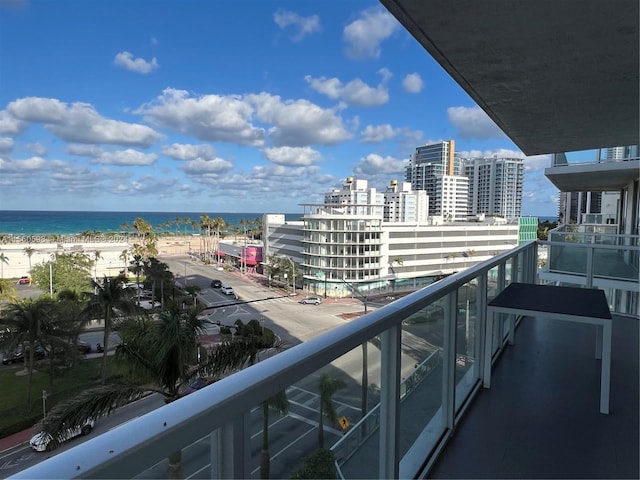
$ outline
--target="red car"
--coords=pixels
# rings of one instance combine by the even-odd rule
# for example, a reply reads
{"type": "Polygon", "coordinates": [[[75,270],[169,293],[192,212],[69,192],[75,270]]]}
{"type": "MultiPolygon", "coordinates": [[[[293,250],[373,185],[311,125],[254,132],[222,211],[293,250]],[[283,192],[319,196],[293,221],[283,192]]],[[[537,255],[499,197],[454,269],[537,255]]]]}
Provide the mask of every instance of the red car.
{"type": "Polygon", "coordinates": [[[19,279],[18,284],[22,285],[26,284],[30,284],[30,278],[27,276],[23,276],[19,279]]]}

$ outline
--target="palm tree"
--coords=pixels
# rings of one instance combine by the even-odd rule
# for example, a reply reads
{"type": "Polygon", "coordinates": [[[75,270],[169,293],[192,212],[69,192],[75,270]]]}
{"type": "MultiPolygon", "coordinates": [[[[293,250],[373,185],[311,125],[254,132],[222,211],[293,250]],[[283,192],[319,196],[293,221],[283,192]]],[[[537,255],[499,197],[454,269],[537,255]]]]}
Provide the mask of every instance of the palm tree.
{"type": "MultiPolygon", "coordinates": [[[[111,413],[115,408],[129,403],[145,394],[156,393],[163,395],[166,404],[179,399],[181,389],[195,378],[201,376],[218,377],[253,363],[260,350],[275,346],[274,341],[268,342],[261,337],[252,337],[219,345],[198,361],[197,355],[198,345],[197,336],[204,331],[205,320],[198,319],[198,311],[181,312],[175,304],[171,304],[167,310],[159,314],[159,320],[152,322],[145,318],[126,321],[120,330],[123,342],[116,351],[116,360],[135,376],[136,383],[105,385],[88,390],[64,403],[58,404],[42,422],[42,429],[54,437],[70,425],[80,425],[88,418],[97,418],[111,413]]],[[[169,456],[169,478],[180,478],[182,473],[181,451],[177,451],[169,456]]]]}
{"type": "Polygon", "coordinates": [[[189,285],[184,288],[191,297],[192,295],[194,308],[198,307],[197,306],[197,294],[201,291],[201,287],[197,285],[189,285]]]}
{"type": "Polygon", "coordinates": [[[101,256],[101,252],[100,250],[96,250],[95,249],[93,258],[94,262],[94,280],[97,280],[97,266],[98,260],[104,258],[101,256]]]}
{"type": "Polygon", "coordinates": [[[3,265],[6,264],[8,265],[9,263],[9,258],[2,252],[0,252],[0,278],[4,278],[3,273],[3,265]]]}
{"type": "Polygon", "coordinates": [[[101,318],[104,322],[103,349],[103,356],[101,368],[101,380],[104,385],[107,374],[107,358],[109,342],[113,319],[118,317],[118,315],[130,313],[135,311],[135,307],[129,296],[129,294],[124,287],[126,280],[123,275],[110,279],[105,275],[102,282],[92,281],[93,286],[96,292],[86,308],[85,313],[89,318],[101,318]]]}
{"type": "Polygon", "coordinates": [[[12,281],[6,279],[0,278],[0,307],[2,304],[2,300],[14,301],[18,298],[17,295],[16,288],[12,281]]]}
{"type": "Polygon", "coordinates": [[[36,252],[36,250],[30,246],[26,247],[23,250],[28,257],[29,265],[29,274],[31,274],[31,267],[32,267],[31,263],[31,259],[32,255],[36,252]]]}
{"type": "Polygon", "coordinates": [[[130,255],[128,249],[124,249],[119,256],[119,259],[123,261],[124,266],[124,270],[123,273],[125,277],[128,277],[127,272],[127,266],[130,255]]]}
{"type": "Polygon", "coordinates": [[[217,217],[212,221],[212,225],[216,230],[216,239],[215,250],[217,254],[217,263],[219,263],[220,262],[219,249],[221,229],[225,227],[225,221],[221,217],[217,217]]]}
{"type": "Polygon", "coordinates": [[[35,349],[40,343],[40,339],[42,324],[46,322],[51,316],[53,305],[51,299],[45,296],[34,299],[25,299],[9,304],[4,311],[0,323],[10,330],[9,348],[14,349],[21,345],[25,352],[25,366],[28,373],[27,394],[27,406],[29,411],[31,411],[32,405],[32,383],[35,349]]]}
{"type": "Polygon", "coordinates": [[[337,420],[337,414],[332,399],[333,396],[338,390],[346,388],[346,383],[340,379],[332,378],[326,373],[321,375],[318,386],[320,394],[319,423],[319,433],[318,431],[319,448],[324,448],[323,418],[325,415],[331,423],[335,423],[337,420]]]}
{"type": "Polygon", "coordinates": [[[78,352],[75,347],[80,333],[89,320],[85,314],[86,300],[83,295],[74,290],[66,289],[57,293],[52,314],[45,323],[41,324],[40,340],[49,357],[49,394],[54,392],[53,380],[55,376],[54,367],[56,352],[62,351],[64,355],[77,356],[78,352]]]}
{"type": "Polygon", "coordinates": [[[164,283],[173,279],[173,275],[170,271],[168,265],[159,261],[155,258],[150,258],[148,262],[144,265],[143,269],[147,277],[152,279],[152,303],[154,298],[157,284],[158,285],[159,283],[161,292],[160,300],[164,307],[164,283]]]}
{"type": "Polygon", "coordinates": [[[261,479],[268,479],[270,474],[270,463],[269,440],[268,432],[269,426],[269,415],[270,409],[280,414],[287,415],[289,408],[289,402],[284,389],[277,394],[262,403],[263,417],[263,426],[262,430],[263,434],[262,442],[261,459],[260,469],[261,479]]]}

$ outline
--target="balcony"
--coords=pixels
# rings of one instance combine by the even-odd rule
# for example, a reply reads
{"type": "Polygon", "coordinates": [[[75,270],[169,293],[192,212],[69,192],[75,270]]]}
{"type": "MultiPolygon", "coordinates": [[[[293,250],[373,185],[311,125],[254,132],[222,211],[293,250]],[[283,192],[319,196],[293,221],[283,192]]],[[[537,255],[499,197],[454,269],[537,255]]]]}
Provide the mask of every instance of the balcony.
{"type": "Polygon", "coordinates": [[[14,478],[156,478],[166,474],[166,457],[181,448],[184,462],[196,462],[185,466],[185,478],[259,478],[262,402],[285,388],[293,406],[288,416],[271,415],[270,437],[288,448],[272,448],[271,477],[288,478],[297,467],[300,457],[310,455],[317,446],[317,381],[321,372],[344,380],[348,387],[334,395],[339,417],[344,416],[351,424],[343,435],[338,425],[325,424],[325,445],[336,453],[336,468],[341,478],[638,478],[638,316],[614,316],[610,415],[599,414],[599,362],[593,358],[595,331],[590,325],[526,318],[519,321],[516,345],[506,346],[510,323],[503,319],[490,345],[494,371],[492,389],[482,389],[486,304],[511,282],[537,283],[537,244],[533,241],[409,295],[305,343],[296,346],[177,401],[145,415],[16,474],[14,478]],[[310,417],[302,418],[307,410],[314,411],[310,417]]]}
{"type": "Polygon", "coordinates": [[[544,242],[549,248],[548,262],[539,276],[545,280],[563,282],[590,287],[609,288],[629,292],[628,296],[635,296],[637,302],[640,248],[637,235],[623,235],[612,233],[616,227],[612,225],[563,225],[549,232],[549,242],[544,242]]]}

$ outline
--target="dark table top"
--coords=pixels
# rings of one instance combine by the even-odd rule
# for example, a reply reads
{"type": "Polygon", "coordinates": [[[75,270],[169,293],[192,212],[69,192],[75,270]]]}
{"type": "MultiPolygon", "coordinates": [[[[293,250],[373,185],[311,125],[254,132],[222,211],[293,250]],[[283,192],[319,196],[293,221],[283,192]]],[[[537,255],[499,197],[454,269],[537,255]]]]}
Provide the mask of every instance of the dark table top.
{"type": "Polygon", "coordinates": [[[604,291],[597,289],[517,283],[511,283],[496,297],[487,305],[496,307],[520,309],[545,313],[553,313],[607,319],[612,319],[604,291]]]}

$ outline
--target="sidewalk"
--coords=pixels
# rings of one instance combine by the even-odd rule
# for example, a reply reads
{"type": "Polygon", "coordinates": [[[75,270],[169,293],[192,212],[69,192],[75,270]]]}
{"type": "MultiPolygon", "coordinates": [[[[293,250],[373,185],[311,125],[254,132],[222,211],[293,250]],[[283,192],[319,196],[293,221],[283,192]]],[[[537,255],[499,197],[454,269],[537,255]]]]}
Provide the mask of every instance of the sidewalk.
{"type": "Polygon", "coordinates": [[[0,439],[0,453],[3,453],[14,448],[28,443],[31,437],[36,433],[34,427],[28,429],[8,436],[0,439]]]}

